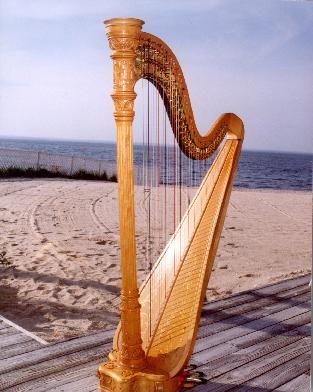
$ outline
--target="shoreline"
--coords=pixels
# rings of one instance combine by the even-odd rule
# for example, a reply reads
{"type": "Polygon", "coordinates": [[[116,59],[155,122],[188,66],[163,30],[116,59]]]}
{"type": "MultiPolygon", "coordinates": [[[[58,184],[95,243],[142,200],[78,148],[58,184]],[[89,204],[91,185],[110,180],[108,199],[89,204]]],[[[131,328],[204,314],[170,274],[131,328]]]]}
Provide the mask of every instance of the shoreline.
{"type": "Polygon", "coordinates": [[[251,192],[257,191],[264,192],[286,192],[291,193],[295,192],[306,193],[312,193],[312,190],[304,189],[293,189],[287,188],[289,189],[281,188],[251,188],[245,187],[233,186],[233,191],[244,191],[251,192]]]}
{"type": "MultiPolygon", "coordinates": [[[[58,341],[104,329],[114,328],[118,321],[118,297],[120,285],[117,198],[117,184],[108,182],[58,179],[6,179],[0,182],[0,250],[6,250],[8,258],[12,261],[14,266],[7,269],[0,267],[0,314],[47,341],[58,341]]],[[[234,187],[207,293],[208,300],[214,300],[311,272],[311,213],[312,205],[311,192],[274,189],[255,189],[234,187]]],[[[145,214],[142,187],[136,186],[135,201],[136,205],[138,280],[142,281],[147,274],[145,214]]],[[[155,207],[152,223],[152,261],[156,259],[163,248],[158,209],[155,207]]],[[[194,189],[183,190],[193,193],[194,189]]]]}

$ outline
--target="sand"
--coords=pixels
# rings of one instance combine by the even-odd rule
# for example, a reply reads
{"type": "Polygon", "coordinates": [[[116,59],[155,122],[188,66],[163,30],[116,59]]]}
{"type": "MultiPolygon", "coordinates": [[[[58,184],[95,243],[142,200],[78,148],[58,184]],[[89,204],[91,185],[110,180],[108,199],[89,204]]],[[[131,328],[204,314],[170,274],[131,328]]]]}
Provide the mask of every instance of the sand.
{"type": "MultiPolygon", "coordinates": [[[[5,249],[9,260],[14,264],[10,267],[0,267],[0,314],[50,342],[83,335],[104,328],[114,328],[118,321],[118,296],[120,283],[117,196],[117,183],[65,180],[18,180],[0,180],[0,252],[5,249]]],[[[311,272],[311,216],[312,204],[310,192],[255,190],[234,189],[232,195],[217,256],[207,292],[208,299],[216,299],[285,279],[311,272]]],[[[155,260],[164,245],[165,239],[173,229],[172,216],[166,216],[167,229],[162,228],[165,218],[158,201],[152,197],[151,208],[152,224],[149,250],[146,221],[147,211],[147,193],[140,187],[136,188],[136,206],[138,270],[139,281],[143,280],[149,266],[147,253],[151,252],[151,260],[155,260]]],[[[173,205],[172,190],[167,188],[167,204],[173,205]]],[[[183,189],[184,196],[194,191],[183,189]]]]}

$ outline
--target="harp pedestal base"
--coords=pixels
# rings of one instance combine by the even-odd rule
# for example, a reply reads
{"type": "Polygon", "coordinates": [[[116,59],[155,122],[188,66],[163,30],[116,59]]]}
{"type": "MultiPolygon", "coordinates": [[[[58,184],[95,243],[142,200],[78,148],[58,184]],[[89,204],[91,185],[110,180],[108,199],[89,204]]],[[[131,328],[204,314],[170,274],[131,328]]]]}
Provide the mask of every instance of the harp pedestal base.
{"type": "Polygon", "coordinates": [[[169,378],[168,373],[152,369],[134,370],[120,367],[116,361],[109,361],[100,365],[98,371],[98,376],[100,380],[100,388],[101,392],[176,392],[180,390],[181,383],[177,377],[169,378]]]}

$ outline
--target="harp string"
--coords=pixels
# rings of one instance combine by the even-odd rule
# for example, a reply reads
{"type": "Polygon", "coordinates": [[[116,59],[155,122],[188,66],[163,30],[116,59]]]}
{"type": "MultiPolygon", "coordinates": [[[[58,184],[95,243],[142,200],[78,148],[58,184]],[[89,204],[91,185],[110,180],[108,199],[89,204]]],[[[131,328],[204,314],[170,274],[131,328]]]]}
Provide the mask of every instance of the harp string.
{"type": "MultiPolygon", "coordinates": [[[[203,159],[198,151],[195,160],[185,156],[178,143],[181,121],[180,111],[181,105],[175,82],[173,66],[170,61],[166,64],[170,66],[166,76],[170,93],[168,98],[170,103],[167,112],[165,104],[165,90],[159,88],[156,80],[158,76],[156,68],[149,64],[154,61],[154,49],[146,45],[141,53],[142,59],[147,65],[148,77],[141,81],[143,95],[142,100],[146,110],[142,114],[142,170],[143,206],[145,210],[146,231],[141,241],[145,242],[144,257],[144,262],[146,273],[151,274],[157,250],[160,251],[165,246],[169,239],[169,235],[174,233],[184,214],[185,209],[190,205],[191,199],[190,195],[194,193],[194,187],[198,185],[200,179],[203,175],[206,164],[199,161],[203,159]],[[171,117],[175,128],[167,127],[171,117]]],[[[185,247],[183,231],[179,231],[176,241],[176,245],[173,249],[173,269],[169,270],[164,262],[148,281],[149,302],[147,316],[147,335],[152,336],[158,310],[167,296],[168,284],[176,273],[185,247]]],[[[193,215],[186,218],[187,225],[186,232],[188,236],[197,216],[193,215]]],[[[163,58],[162,63],[168,61],[163,58]]]]}
{"type": "MultiPolygon", "coordinates": [[[[150,83],[147,83],[148,95],[148,129],[147,127],[148,135],[148,160],[149,174],[148,172],[150,182],[149,185],[148,209],[148,242],[147,244],[148,252],[149,274],[152,268],[151,253],[150,240],[151,242],[151,167],[150,144],[150,103],[151,99],[150,94],[150,83]]],[[[149,294],[150,299],[149,308],[149,333],[151,337],[151,327],[152,305],[152,279],[150,279],[149,288],[150,293],[149,294]]],[[[150,48],[148,45],[148,73],[150,70],[149,68],[150,64],[150,48]]]]}
{"type": "MultiPolygon", "coordinates": [[[[172,148],[174,155],[173,159],[174,161],[173,169],[174,173],[173,184],[173,222],[172,227],[173,233],[175,232],[176,220],[176,150],[175,141],[176,133],[176,129],[174,128],[173,136],[172,141],[172,148]]],[[[173,81],[171,76],[170,80],[170,90],[171,113],[171,117],[175,117],[173,115],[174,108],[173,101],[173,81]]],[[[174,268],[173,270],[175,275],[176,267],[176,246],[174,249],[174,268]]],[[[172,75],[172,68],[170,74],[171,75],[172,75]]]]}
{"type": "MultiPolygon", "coordinates": [[[[166,114],[164,105],[162,105],[163,111],[163,123],[164,131],[163,129],[164,139],[164,172],[163,176],[164,190],[164,242],[166,242],[167,232],[167,194],[168,172],[168,168],[167,153],[168,155],[167,146],[167,135],[166,118],[166,114]]],[[[166,275],[165,270],[163,270],[164,282],[164,299],[166,296],[166,275]]],[[[164,103],[165,96],[164,90],[164,88],[162,92],[162,98],[164,103]]],[[[163,70],[164,68],[164,56],[162,60],[163,70]]]]}

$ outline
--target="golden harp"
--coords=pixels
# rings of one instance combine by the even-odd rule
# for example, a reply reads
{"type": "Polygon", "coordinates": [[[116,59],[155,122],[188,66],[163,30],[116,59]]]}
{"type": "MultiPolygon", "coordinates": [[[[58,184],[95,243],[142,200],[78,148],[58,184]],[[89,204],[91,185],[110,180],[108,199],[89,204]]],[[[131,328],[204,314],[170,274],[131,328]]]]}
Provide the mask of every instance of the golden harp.
{"type": "Polygon", "coordinates": [[[177,391],[180,387],[179,376],[186,365],[192,353],[204,298],[224,221],[244,134],[243,122],[233,113],[222,114],[203,137],[196,127],[185,79],[176,57],[166,44],[157,37],[141,31],[143,21],[131,18],[115,18],[105,22],[107,35],[112,52],[113,68],[113,98],[115,109],[114,113],[117,135],[117,159],[122,287],[121,292],[121,320],[115,335],[112,351],[107,361],[100,365],[98,372],[101,391],[177,391]],[[132,125],[134,117],[135,83],[143,77],[155,86],[163,100],[169,122],[175,133],[175,139],[181,151],[191,160],[203,160],[212,155],[217,149],[224,142],[174,233],[139,290],[137,286],[134,199],[132,125]]]}

